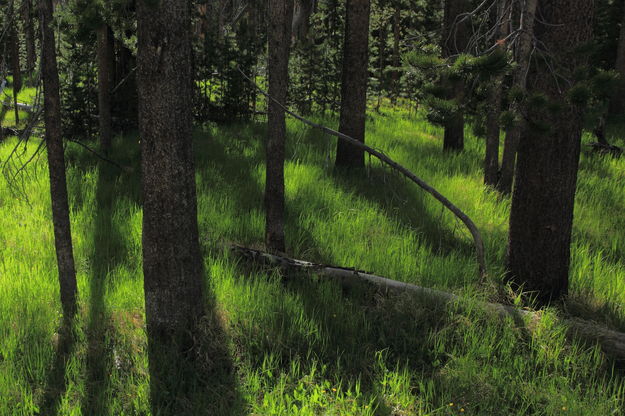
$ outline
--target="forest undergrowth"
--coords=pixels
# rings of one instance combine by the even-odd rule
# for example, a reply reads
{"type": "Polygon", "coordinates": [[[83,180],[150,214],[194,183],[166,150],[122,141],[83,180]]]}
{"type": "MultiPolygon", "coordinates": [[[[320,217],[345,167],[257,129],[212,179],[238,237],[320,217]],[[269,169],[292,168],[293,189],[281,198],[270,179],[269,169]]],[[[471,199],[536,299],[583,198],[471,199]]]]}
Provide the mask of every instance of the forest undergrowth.
{"type": "MultiPolygon", "coordinates": [[[[199,227],[205,262],[209,312],[200,343],[203,354],[200,368],[179,367],[174,375],[192,387],[182,396],[173,391],[171,400],[182,401],[189,414],[258,415],[617,415],[625,413],[625,382],[622,366],[603,355],[597,347],[569,339],[560,318],[565,314],[592,319],[614,329],[625,331],[625,160],[593,153],[584,145],[578,182],[571,260],[571,294],[562,308],[546,310],[537,330],[530,333],[512,322],[502,322],[482,311],[474,300],[509,301],[501,289],[510,201],[482,185],[483,140],[470,136],[462,154],[442,153],[442,131],[409,110],[387,108],[368,117],[367,141],[419,175],[467,213],[483,232],[489,269],[488,284],[480,284],[469,232],[432,198],[375,161],[368,161],[366,170],[349,176],[333,173],[335,140],[290,119],[286,156],[287,252],[291,257],[366,270],[390,278],[461,294],[465,302],[444,305],[407,295],[389,298],[366,288],[343,289],[338,283],[304,275],[285,275],[243,263],[227,252],[232,243],[263,249],[264,122],[198,127],[195,137],[199,227]]],[[[13,155],[0,180],[0,415],[95,415],[150,414],[149,379],[141,265],[141,219],[139,151],[137,135],[117,136],[110,157],[126,170],[102,161],[75,143],[67,142],[68,182],[81,309],[71,334],[59,331],[60,309],[45,157],[36,157],[15,177],[16,169],[31,158],[40,141],[35,138],[13,155]]],[[[0,142],[0,160],[4,163],[17,142],[15,137],[0,142]]],[[[612,127],[608,138],[616,145],[625,146],[625,128],[612,127]]],[[[334,127],[336,119],[317,119],[334,127]]]]}

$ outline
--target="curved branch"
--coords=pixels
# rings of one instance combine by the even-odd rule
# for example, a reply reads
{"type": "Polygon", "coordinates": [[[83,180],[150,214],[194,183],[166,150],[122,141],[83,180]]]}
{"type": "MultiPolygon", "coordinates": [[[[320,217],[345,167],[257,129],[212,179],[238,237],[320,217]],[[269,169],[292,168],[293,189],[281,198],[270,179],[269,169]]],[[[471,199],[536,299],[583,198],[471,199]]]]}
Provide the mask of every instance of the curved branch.
{"type": "Polygon", "coordinates": [[[482,279],[486,276],[486,265],[483,240],[479,231],[473,221],[461,210],[448,200],[448,199],[409,170],[382,153],[347,135],[311,121],[291,111],[275,99],[262,89],[239,68],[239,70],[243,77],[257,88],[259,92],[280,106],[286,113],[300,121],[312,127],[323,131],[328,134],[332,135],[362,149],[369,154],[398,171],[431,195],[463,222],[473,237],[476,252],[476,256],[479,267],[479,274],[482,279]]]}

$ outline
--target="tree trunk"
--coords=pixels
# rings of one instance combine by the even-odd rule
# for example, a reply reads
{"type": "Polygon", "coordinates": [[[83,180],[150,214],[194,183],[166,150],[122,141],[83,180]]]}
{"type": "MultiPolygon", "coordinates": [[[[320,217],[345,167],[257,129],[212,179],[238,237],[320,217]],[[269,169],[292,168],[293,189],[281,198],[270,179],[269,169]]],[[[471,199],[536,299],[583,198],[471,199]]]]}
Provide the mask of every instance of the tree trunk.
{"type": "MultiPolygon", "coordinates": [[[[286,130],[284,110],[275,102],[270,100],[268,104],[268,123],[266,151],[266,174],[265,203],[266,217],[265,240],[267,248],[272,251],[285,252],[284,221],[284,159],[286,130]]],[[[269,46],[268,63],[269,93],[281,103],[286,104],[288,85],[288,66],[292,11],[293,4],[291,0],[269,0],[269,46]]]]}
{"type": "MultiPolygon", "coordinates": [[[[515,52],[515,58],[517,66],[513,76],[513,83],[512,88],[516,88],[520,91],[525,91],[526,87],[526,79],[532,53],[534,30],[535,14],[538,0],[527,0],[523,9],[521,11],[520,32],[515,52]]],[[[506,132],[501,168],[499,178],[497,185],[497,190],[501,193],[506,195],[511,193],[518,146],[520,136],[525,124],[522,115],[506,132]]],[[[510,104],[510,111],[518,115],[521,109],[517,101],[510,104]]]]}
{"type": "Polygon", "coordinates": [[[387,26],[388,26],[387,22],[383,18],[380,23],[379,31],[379,35],[378,60],[378,94],[376,108],[377,112],[380,108],[383,94],[386,84],[385,80],[386,78],[384,71],[386,62],[386,45],[388,34],[387,26]]]}
{"type": "Polygon", "coordinates": [[[557,299],[567,294],[571,235],[575,192],[580,150],[583,115],[581,110],[566,99],[576,72],[585,62],[576,48],[590,40],[592,31],[593,0],[556,0],[540,4],[539,13],[545,23],[536,22],[536,38],[551,55],[544,55],[550,65],[537,65],[532,68],[528,82],[530,94],[543,94],[548,101],[558,107],[557,111],[552,110],[553,105],[535,106],[528,111],[528,125],[518,148],[517,177],[512,200],[507,261],[508,277],[514,283],[536,296],[539,302],[544,303],[557,299]],[[556,70],[560,78],[554,78],[552,70],[556,70]]]}
{"type": "MultiPolygon", "coordinates": [[[[492,82],[488,105],[486,125],[487,129],[486,136],[486,143],[484,169],[484,184],[490,186],[494,186],[498,183],[499,169],[499,151],[500,131],[499,120],[501,112],[502,90],[503,76],[499,75],[492,82]]],[[[498,41],[505,38],[509,32],[509,21],[510,5],[509,1],[504,1],[498,4],[498,9],[496,19],[497,28],[496,37],[498,41]]],[[[506,45],[502,42],[497,48],[497,52],[505,53],[506,45]]]]}
{"type": "Polygon", "coordinates": [[[617,115],[625,115],[625,7],[623,7],[624,13],[623,19],[621,25],[617,50],[617,54],[615,68],[621,77],[619,85],[614,94],[610,104],[610,113],[617,115]]]}
{"type": "Polygon", "coordinates": [[[32,6],[31,0],[24,0],[23,5],[23,15],[25,36],[26,52],[26,68],[28,72],[32,72],[35,68],[36,62],[36,51],[34,29],[33,25],[32,6]]]}
{"type": "Polygon", "coordinates": [[[60,287],[60,297],[65,319],[71,319],[76,311],[77,284],[71,236],[70,220],[63,144],[62,139],[61,109],[59,89],[59,81],[56,56],[54,31],[52,26],[53,18],[53,7],[52,0],[41,0],[40,5],[41,19],[42,57],[42,76],[44,92],[44,107],[45,137],[47,149],[50,183],[50,189],[56,253],[60,287]]]}
{"type": "Polygon", "coordinates": [[[292,13],[292,26],[291,31],[294,42],[307,42],[310,16],[313,11],[313,6],[316,0],[295,0],[294,9],[292,13]]]}
{"type": "MultiPolygon", "coordinates": [[[[369,19],[370,9],[370,0],[346,0],[346,17],[342,72],[341,101],[339,131],[364,143],[365,137],[366,105],[367,101],[368,59],[369,19]]],[[[338,140],[335,167],[340,168],[364,168],[364,151],[343,140],[338,140]]]]}
{"type": "MultiPolygon", "coordinates": [[[[459,23],[458,15],[470,11],[470,3],[466,0],[445,0],[444,9],[442,40],[442,47],[443,57],[448,58],[452,58],[457,55],[465,52],[470,38],[469,28],[467,22],[459,23]]],[[[443,146],[444,150],[457,151],[463,150],[464,146],[464,115],[462,109],[459,108],[456,112],[449,117],[445,122],[444,141],[443,146]]],[[[458,106],[461,106],[464,98],[464,86],[462,80],[457,80],[451,81],[446,79],[442,82],[447,85],[450,91],[449,99],[454,100],[458,106]]]]}
{"type": "MultiPolygon", "coordinates": [[[[161,0],[157,3],[144,0],[138,2],[137,12],[138,32],[138,69],[139,123],[142,159],[143,235],[143,263],[146,319],[149,338],[165,345],[177,345],[181,348],[187,348],[192,344],[197,322],[204,314],[204,279],[198,232],[195,175],[192,145],[192,115],[188,108],[189,99],[192,95],[190,2],[178,0],[161,0]]],[[[150,354],[150,366],[155,365],[150,354]]]]}
{"type": "Polygon", "coordinates": [[[17,96],[22,87],[22,81],[20,59],[19,38],[17,28],[17,17],[15,12],[13,0],[10,5],[10,14],[13,20],[10,30],[11,65],[11,69],[13,78],[12,87],[13,85],[13,96],[15,108],[15,121],[16,127],[19,123],[19,114],[17,106],[17,96]]]}
{"type": "Polygon", "coordinates": [[[400,30],[401,10],[399,4],[397,4],[394,11],[393,18],[393,66],[394,68],[392,73],[393,91],[392,93],[393,103],[396,103],[399,93],[400,72],[398,68],[400,67],[400,36],[401,38],[400,30]]]}
{"type": "Polygon", "coordinates": [[[113,34],[110,28],[106,23],[102,23],[97,31],[97,39],[98,47],[97,51],[98,69],[98,104],[99,118],[100,140],[100,146],[103,153],[107,154],[111,146],[112,134],[111,103],[111,96],[112,84],[115,67],[114,65],[113,34]]]}

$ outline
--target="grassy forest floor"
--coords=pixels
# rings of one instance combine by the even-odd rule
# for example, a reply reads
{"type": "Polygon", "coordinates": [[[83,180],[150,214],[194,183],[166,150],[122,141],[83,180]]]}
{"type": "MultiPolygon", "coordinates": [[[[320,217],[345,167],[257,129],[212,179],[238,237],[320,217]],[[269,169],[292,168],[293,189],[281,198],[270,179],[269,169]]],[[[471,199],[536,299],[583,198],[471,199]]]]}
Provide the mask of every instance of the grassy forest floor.
{"type": "MultiPolygon", "coordinates": [[[[205,259],[211,321],[203,333],[206,357],[195,371],[182,368],[178,377],[193,378],[195,389],[185,398],[177,397],[190,414],[327,415],[617,415],[625,413],[625,374],[596,348],[567,339],[557,311],[549,309],[532,335],[510,322],[503,323],[472,306],[471,299],[503,300],[497,285],[502,276],[510,202],[482,186],[483,140],[469,137],[463,154],[443,154],[440,130],[408,111],[387,109],[368,120],[367,140],[429,182],[472,217],[484,235],[491,283],[479,285],[470,234],[431,197],[373,161],[364,174],[348,177],[333,174],[334,139],[289,120],[286,180],[288,254],[296,258],[359,268],[395,279],[450,291],[470,300],[462,304],[444,305],[408,296],[389,299],[364,289],[343,290],[338,284],[305,276],[282,276],[241,263],[223,249],[231,242],[262,249],[263,231],[264,123],[207,126],[197,131],[195,140],[200,233],[205,259]]],[[[67,339],[58,333],[60,311],[45,155],[38,157],[14,179],[11,173],[37,149],[38,139],[16,154],[0,180],[0,415],[98,415],[149,414],[149,373],[143,311],[139,153],[136,135],[116,139],[111,158],[134,169],[127,172],[102,162],[74,143],[67,143],[69,193],[80,296],[80,311],[74,334],[67,339]]],[[[592,154],[585,149],[581,160],[572,249],[571,295],[565,306],[569,314],[594,319],[614,329],[625,330],[625,160],[592,154]]],[[[0,144],[0,160],[5,161],[17,141],[10,137],[0,144]]],[[[614,144],[624,146],[625,128],[609,132],[614,144]]],[[[334,119],[319,120],[335,126],[334,119]]]]}

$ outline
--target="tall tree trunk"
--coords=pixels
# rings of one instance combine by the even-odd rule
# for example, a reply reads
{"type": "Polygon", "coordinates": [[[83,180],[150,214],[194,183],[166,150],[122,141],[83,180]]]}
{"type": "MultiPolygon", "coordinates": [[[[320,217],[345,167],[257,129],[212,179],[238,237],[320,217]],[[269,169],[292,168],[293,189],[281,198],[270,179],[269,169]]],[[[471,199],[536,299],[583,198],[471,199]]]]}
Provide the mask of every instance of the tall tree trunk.
{"type": "MultiPolygon", "coordinates": [[[[285,252],[284,219],[284,163],[286,128],[284,111],[274,100],[269,100],[268,111],[268,122],[266,152],[266,171],[265,204],[266,216],[265,239],[266,245],[269,251],[285,252]]],[[[269,94],[280,103],[286,104],[288,85],[288,70],[289,50],[293,5],[292,0],[269,0],[269,48],[268,62],[269,94]]]]}
{"type": "Polygon", "coordinates": [[[385,79],[386,79],[385,73],[386,53],[386,45],[388,34],[388,28],[387,30],[388,23],[383,18],[380,24],[379,30],[379,34],[378,61],[378,94],[376,107],[376,111],[380,109],[382,99],[384,90],[386,85],[385,79]]]}
{"type": "Polygon", "coordinates": [[[400,25],[401,21],[401,13],[400,4],[396,4],[393,16],[393,66],[394,68],[392,73],[393,91],[392,93],[393,103],[395,103],[399,95],[400,72],[398,68],[400,67],[400,39],[401,35],[400,31],[401,27],[400,25]]]}
{"type": "MultiPolygon", "coordinates": [[[[465,52],[470,38],[469,26],[467,22],[460,23],[458,16],[470,11],[471,4],[466,0],[445,0],[444,5],[444,9],[442,39],[442,47],[443,57],[449,58],[465,52]]],[[[455,113],[450,116],[445,122],[444,131],[444,141],[443,146],[444,150],[459,151],[463,150],[464,146],[464,115],[462,110],[458,109],[455,113]]],[[[453,99],[460,107],[464,98],[464,86],[461,80],[451,81],[446,79],[442,82],[447,84],[451,94],[448,98],[453,99]]]]}
{"type": "MultiPolygon", "coordinates": [[[[486,136],[486,143],[484,167],[484,181],[485,185],[493,186],[497,185],[499,173],[499,151],[500,131],[499,120],[501,112],[502,90],[503,76],[498,76],[492,81],[488,105],[486,125],[487,129],[486,136]]],[[[509,25],[510,1],[503,1],[498,4],[498,8],[496,18],[497,29],[496,33],[497,41],[504,39],[509,34],[509,25]]],[[[506,45],[502,42],[497,48],[497,52],[505,53],[506,45]]]]}
{"type": "Polygon", "coordinates": [[[549,302],[567,294],[571,235],[576,182],[579,159],[583,116],[582,111],[567,100],[577,70],[585,64],[584,60],[576,49],[590,40],[592,31],[593,0],[554,0],[540,3],[538,12],[542,21],[536,23],[536,36],[543,48],[543,57],[549,61],[549,65],[540,64],[532,68],[528,82],[530,94],[542,94],[552,103],[558,106],[558,111],[551,110],[549,105],[528,109],[528,125],[518,148],[517,177],[512,200],[507,261],[508,277],[525,291],[533,292],[541,303],[549,302]],[[559,78],[554,78],[552,71],[557,71],[559,78]]]}
{"type": "MultiPolygon", "coordinates": [[[[342,71],[341,102],[339,131],[364,143],[365,137],[366,106],[367,102],[368,54],[370,0],[346,0],[346,19],[342,71]]],[[[364,167],[364,151],[340,139],[338,139],[335,167],[340,168],[359,168],[364,167]]]]}
{"type": "Polygon", "coordinates": [[[70,219],[63,144],[62,139],[61,108],[59,89],[59,81],[56,56],[54,31],[52,26],[53,18],[53,7],[52,0],[40,0],[42,51],[42,76],[44,92],[44,107],[45,137],[47,149],[49,172],[51,201],[57,263],[59,277],[61,302],[65,318],[70,319],[76,312],[77,285],[71,235],[70,219]]]}
{"type": "Polygon", "coordinates": [[[13,94],[16,127],[19,123],[19,112],[17,106],[17,96],[22,87],[22,81],[20,59],[19,39],[17,27],[18,20],[15,11],[13,0],[10,5],[10,14],[13,21],[11,25],[10,32],[11,63],[11,68],[13,79],[12,85],[13,87],[13,94]]]}
{"type": "Polygon", "coordinates": [[[617,54],[615,68],[620,75],[621,78],[617,89],[614,94],[610,104],[610,113],[617,115],[625,115],[625,7],[623,7],[624,13],[623,19],[621,25],[617,50],[617,54]]]}
{"type": "MultiPolygon", "coordinates": [[[[137,12],[138,32],[138,59],[139,127],[141,140],[143,213],[143,269],[147,328],[149,338],[165,345],[179,345],[181,349],[190,347],[198,320],[205,314],[204,280],[198,233],[195,175],[192,145],[192,116],[187,104],[192,95],[190,2],[180,0],[161,0],[157,3],[143,0],[138,2],[137,12]]],[[[155,364],[150,350],[150,367],[155,364]]]]}
{"type": "MultiPolygon", "coordinates": [[[[526,0],[521,13],[519,29],[521,30],[517,43],[515,54],[515,58],[517,66],[513,76],[513,82],[512,87],[520,91],[525,91],[528,70],[532,53],[534,30],[535,14],[538,0],[526,0]]],[[[505,138],[499,179],[497,185],[497,190],[503,194],[510,194],[512,187],[519,140],[525,125],[522,115],[512,126],[507,129],[505,138]]],[[[515,114],[521,113],[521,108],[518,102],[512,102],[509,110],[515,114]]]]}
{"type": "Polygon", "coordinates": [[[309,20],[312,13],[314,4],[316,0],[295,0],[294,8],[292,14],[292,25],[291,32],[294,42],[307,42],[309,27],[309,20]]]}
{"type": "Polygon", "coordinates": [[[111,91],[115,67],[114,60],[114,51],[113,34],[110,28],[106,23],[102,23],[97,31],[97,39],[98,47],[97,51],[98,69],[98,106],[99,116],[100,146],[102,151],[107,154],[111,146],[112,134],[111,101],[111,91]]]}
{"type": "Polygon", "coordinates": [[[26,71],[31,72],[34,70],[36,62],[36,51],[34,29],[33,25],[32,6],[31,0],[23,0],[23,16],[25,37],[26,53],[26,71]]]}

